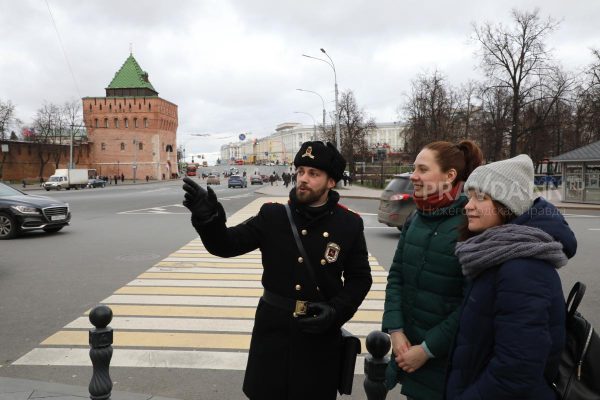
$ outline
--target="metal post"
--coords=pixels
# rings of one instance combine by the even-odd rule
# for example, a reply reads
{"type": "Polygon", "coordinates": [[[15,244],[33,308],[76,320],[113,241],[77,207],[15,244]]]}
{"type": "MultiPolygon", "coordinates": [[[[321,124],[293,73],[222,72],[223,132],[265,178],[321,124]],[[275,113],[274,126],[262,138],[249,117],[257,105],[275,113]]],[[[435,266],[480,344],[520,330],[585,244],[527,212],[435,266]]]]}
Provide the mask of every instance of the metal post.
{"type": "Polygon", "coordinates": [[[331,58],[323,48],[320,48],[321,52],[325,54],[331,62],[331,66],[333,70],[334,74],[335,90],[335,97],[336,131],[336,146],[338,151],[342,152],[341,142],[341,138],[339,120],[339,113],[338,94],[338,90],[337,75],[334,62],[331,58]]]}
{"type": "Polygon", "coordinates": [[[73,134],[74,128],[74,124],[71,124],[71,130],[70,134],[71,138],[70,143],[70,150],[69,169],[73,169],[73,150],[74,132],[73,134]]]}
{"type": "Polygon", "coordinates": [[[95,400],[109,400],[111,395],[112,385],[112,381],[109,374],[109,368],[112,355],[113,332],[112,328],[108,325],[112,319],[112,310],[107,306],[102,305],[94,307],[89,315],[90,322],[96,327],[89,330],[90,357],[93,367],[93,374],[89,386],[90,399],[95,400]]]}
{"type": "Polygon", "coordinates": [[[369,353],[365,358],[364,367],[365,379],[363,385],[368,400],[384,400],[388,392],[385,382],[385,372],[390,361],[390,357],[387,354],[392,346],[388,335],[379,331],[373,331],[366,337],[366,346],[369,353]]]}

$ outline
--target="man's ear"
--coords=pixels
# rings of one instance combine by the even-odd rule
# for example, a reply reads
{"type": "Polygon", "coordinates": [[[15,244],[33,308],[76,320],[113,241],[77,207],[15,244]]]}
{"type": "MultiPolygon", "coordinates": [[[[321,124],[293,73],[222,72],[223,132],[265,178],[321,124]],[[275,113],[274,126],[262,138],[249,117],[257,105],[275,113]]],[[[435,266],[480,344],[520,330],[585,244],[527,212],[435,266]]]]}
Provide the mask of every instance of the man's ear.
{"type": "Polygon", "coordinates": [[[336,185],[336,183],[334,179],[330,177],[328,177],[328,186],[327,184],[328,189],[331,189],[335,187],[336,185]]]}

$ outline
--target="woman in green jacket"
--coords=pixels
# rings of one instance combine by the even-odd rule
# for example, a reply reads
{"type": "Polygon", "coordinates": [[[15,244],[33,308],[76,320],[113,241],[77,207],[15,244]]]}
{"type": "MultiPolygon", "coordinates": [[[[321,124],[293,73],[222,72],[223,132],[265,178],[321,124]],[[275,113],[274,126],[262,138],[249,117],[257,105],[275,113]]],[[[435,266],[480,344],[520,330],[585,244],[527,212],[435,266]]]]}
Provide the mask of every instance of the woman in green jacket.
{"type": "Polygon", "coordinates": [[[460,228],[466,221],[463,208],[467,201],[462,192],[462,186],[472,171],[482,163],[482,152],[475,143],[466,140],[456,144],[445,142],[434,142],[424,147],[415,159],[415,169],[411,177],[414,188],[414,200],[418,210],[408,226],[403,229],[388,276],[382,330],[390,334],[393,354],[387,372],[386,382],[389,389],[399,382],[403,385],[401,392],[410,399],[427,400],[443,399],[445,371],[448,355],[458,324],[458,312],[463,296],[464,277],[454,252],[460,228]]]}

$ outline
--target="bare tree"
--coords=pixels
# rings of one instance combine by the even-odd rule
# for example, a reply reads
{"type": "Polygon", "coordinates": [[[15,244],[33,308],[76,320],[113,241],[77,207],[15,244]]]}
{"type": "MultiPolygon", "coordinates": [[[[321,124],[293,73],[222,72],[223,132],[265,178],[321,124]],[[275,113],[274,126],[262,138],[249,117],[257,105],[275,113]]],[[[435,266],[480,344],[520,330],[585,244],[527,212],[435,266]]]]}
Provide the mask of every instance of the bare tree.
{"type": "Polygon", "coordinates": [[[457,127],[459,120],[458,116],[459,110],[457,92],[447,84],[444,76],[437,70],[429,75],[420,75],[411,82],[411,92],[403,108],[408,124],[406,132],[407,151],[414,157],[424,145],[430,142],[440,140],[453,140],[459,135],[457,127]]]}
{"type": "Polygon", "coordinates": [[[39,178],[44,176],[43,172],[46,164],[52,159],[56,167],[58,167],[62,154],[61,146],[52,146],[62,142],[64,126],[64,119],[62,115],[60,107],[51,103],[45,103],[37,112],[34,121],[34,127],[35,135],[31,137],[31,141],[35,144],[36,151],[40,164],[39,178]]]}
{"type": "Polygon", "coordinates": [[[9,126],[12,124],[20,124],[20,120],[16,118],[15,113],[15,105],[9,100],[4,102],[0,99],[0,139],[4,141],[7,137],[7,134],[9,134],[9,126]]]}
{"type": "Polygon", "coordinates": [[[545,44],[546,37],[559,25],[549,17],[543,21],[539,14],[539,9],[533,11],[527,11],[511,10],[513,25],[509,27],[498,24],[485,23],[479,26],[474,24],[474,39],[480,44],[481,67],[490,81],[491,85],[509,89],[512,95],[511,114],[510,147],[510,156],[515,156],[518,150],[517,145],[519,140],[523,133],[521,122],[521,114],[527,100],[540,83],[540,77],[551,73],[551,55],[545,44]]]}
{"type": "MultiPolygon", "coordinates": [[[[377,128],[374,119],[368,118],[365,111],[359,107],[353,92],[350,90],[341,93],[339,102],[340,126],[340,132],[342,147],[340,151],[349,164],[349,171],[355,171],[355,163],[357,156],[365,156],[367,149],[366,138],[369,130],[377,128]]],[[[325,140],[335,143],[335,126],[329,129],[325,129],[323,133],[325,140]]]]}

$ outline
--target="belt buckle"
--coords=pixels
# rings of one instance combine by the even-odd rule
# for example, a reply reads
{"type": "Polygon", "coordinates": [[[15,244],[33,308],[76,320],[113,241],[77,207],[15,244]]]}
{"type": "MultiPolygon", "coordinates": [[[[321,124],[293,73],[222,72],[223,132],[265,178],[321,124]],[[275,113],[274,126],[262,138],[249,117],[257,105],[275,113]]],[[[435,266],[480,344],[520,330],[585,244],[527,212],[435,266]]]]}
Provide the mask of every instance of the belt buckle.
{"type": "Polygon", "coordinates": [[[293,314],[294,317],[303,316],[307,314],[308,302],[306,301],[296,300],[295,306],[295,310],[293,314]]]}

